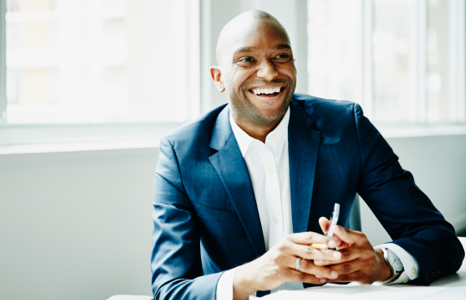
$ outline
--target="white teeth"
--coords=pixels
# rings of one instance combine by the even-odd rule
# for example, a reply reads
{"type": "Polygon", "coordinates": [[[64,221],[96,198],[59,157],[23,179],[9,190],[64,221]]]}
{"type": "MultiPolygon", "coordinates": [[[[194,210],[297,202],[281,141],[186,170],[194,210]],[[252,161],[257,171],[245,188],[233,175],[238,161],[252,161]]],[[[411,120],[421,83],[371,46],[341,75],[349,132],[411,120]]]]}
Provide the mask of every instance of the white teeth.
{"type": "Polygon", "coordinates": [[[261,94],[268,94],[279,93],[281,88],[280,87],[277,87],[273,88],[260,88],[254,89],[254,92],[256,95],[261,94]]]}

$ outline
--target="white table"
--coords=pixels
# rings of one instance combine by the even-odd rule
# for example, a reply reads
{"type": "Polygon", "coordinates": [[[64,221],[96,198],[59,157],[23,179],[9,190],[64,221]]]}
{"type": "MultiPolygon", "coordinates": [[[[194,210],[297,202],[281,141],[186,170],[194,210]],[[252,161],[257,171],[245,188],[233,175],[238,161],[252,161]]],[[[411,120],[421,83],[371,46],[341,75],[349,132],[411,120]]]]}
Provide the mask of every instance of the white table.
{"type": "MultiPolygon", "coordinates": [[[[316,297],[320,297],[327,300],[330,296],[347,300],[357,299],[360,300],[366,299],[389,300],[402,300],[407,299],[411,300],[420,299],[439,299],[446,300],[457,299],[466,300],[466,259],[458,272],[440,279],[434,282],[428,287],[423,287],[408,285],[394,285],[390,286],[373,284],[374,285],[364,285],[350,284],[346,286],[334,285],[328,284],[321,287],[315,287],[297,291],[282,291],[257,299],[266,300],[291,299],[295,300],[306,299],[311,299],[316,297]]],[[[106,300],[153,300],[151,296],[115,295],[106,300]]],[[[463,248],[466,249],[466,237],[460,237],[463,248]]]]}

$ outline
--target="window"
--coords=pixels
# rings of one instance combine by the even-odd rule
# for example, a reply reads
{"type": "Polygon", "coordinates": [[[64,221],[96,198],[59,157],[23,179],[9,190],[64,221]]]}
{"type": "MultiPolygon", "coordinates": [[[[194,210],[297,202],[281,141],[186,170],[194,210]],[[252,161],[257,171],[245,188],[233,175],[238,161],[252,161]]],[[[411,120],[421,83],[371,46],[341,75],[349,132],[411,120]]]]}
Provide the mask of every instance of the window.
{"type": "Polygon", "coordinates": [[[239,12],[251,9],[262,9],[275,15],[287,29],[293,44],[299,72],[298,90],[322,97],[360,102],[365,112],[377,125],[442,124],[463,124],[465,119],[465,0],[322,0],[292,1],[284,8],[282,0],[256,1],[143,0],[0,0],[0,136],[0,148],[27,145],[38,144],[96,142],[112,141],[125,143],[127,139],[150,141],[152,146],[168,131],[224,102],[225,94],[219,94],[212,83],[208,69],[215,64],[215,47],[221,28],[239,12]],[[307,62],[308,71],[302,69],[307,62]]]}
{"type": "Polygon", "coordinates": [[[328,98],[349,100],[362,103],[366,114],[378,123],[399,124],[447,124],[463,123],[465,119],[465,62],[464,58],[465,48],[465,3],[461,0],[308,0],[308,48],[309,90],[312,95],[328,98]]]}
{"type": "Polygon", "coordinates": [[[86,124],[139,122],[184,122],[200,114],[199,91],[199,45],[198,2],[187,0],[159,1],[145,0],[134,1],[123,0],[5,0],[6,45],[6,70],[0,70],[6,73],[6,95],[0,96],[0,106],[3,110],[3,122],[9,124],[51,124],[76,123],[86,124]]]}

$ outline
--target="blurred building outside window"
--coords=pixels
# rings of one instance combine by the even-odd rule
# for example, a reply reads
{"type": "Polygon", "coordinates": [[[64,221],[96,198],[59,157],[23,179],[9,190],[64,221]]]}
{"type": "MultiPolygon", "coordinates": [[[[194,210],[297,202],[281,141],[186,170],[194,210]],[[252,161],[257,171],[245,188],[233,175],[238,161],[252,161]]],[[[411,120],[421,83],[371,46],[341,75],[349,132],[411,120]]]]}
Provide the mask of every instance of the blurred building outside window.
{"type": "MultiPolygon", "coordinates": [[[[67,124],[87,125],[124,124],[124,130],[135,124],[148,124],[161,127],[163,123],[189,121],[200,115],[202,106],[209,106],[208,98],[201,101],[200,38],[200,0],[0,0],[5,18],[0,27],[6,34],[6,44],[0,45],[0,55],[5,61],[5,66],[0,59],[0,90],[0,113],[0,124],[22,129],[63,128],[67,124]]],[[[314,96],[362,103],[366,115],[377,124],[388,124],[392,126],[419,125],[464,124],[465,116],[465,4],[464,0],[306,0],[308,8],[308,92],[314,96]]],[[[8,135],[8,139],[15,141],[17,131],[2,131],[2,136],[8,135]]],[[[80,136],[89,135],[96,127],[88,127],[80,136]]],[[[26,133],[22,141],[30,140],[35,134],[26,133]]],[[[69,133],[64,129],[61,138],[69,133]]]]}
{"type": "Polygon", "coordinates": [[[145,0],[131,1],[124,0],[6,0],[6,71],[6,104],[2,122],[9,124],[86,124],[140,122],[184,122],[199,114],[200,108],[197,76],[191,76],[198,73],[198,58],[196,26],[197,10],[192,8],[196,1],[184,0],[161,1],[145,0]]]}
{"type": "Polygon", "coordinates": [[[463,0],[308,0],[308,50],[309,90],[310,94],[321,97],[358,102],[362,104],[366,115],[379,124],[403,125],[412,124],[463,124],[465,120],[465,29],[465,4],[463,0]]]}

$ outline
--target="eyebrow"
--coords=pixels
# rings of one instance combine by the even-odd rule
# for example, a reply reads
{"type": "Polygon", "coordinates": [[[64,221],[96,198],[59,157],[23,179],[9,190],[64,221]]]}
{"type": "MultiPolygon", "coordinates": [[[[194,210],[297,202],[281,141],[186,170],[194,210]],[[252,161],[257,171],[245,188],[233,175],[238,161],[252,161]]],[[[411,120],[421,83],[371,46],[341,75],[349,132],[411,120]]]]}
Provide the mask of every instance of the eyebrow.
{"type": "Polygon", "coordinates": [[[234,54],[235,55],[239,53],[250,52],[252,52],[258,48],[255,47],[242,47],[244,48],[240,48],[235,51],[234,54]]]}
{"type": "Polygon", "coordinates": [[[290,49],[291,51],[291,46],[288,44],[280,44],[276,46],[275,49],[277,50],[286,49],[290,49]]]}
{"type": "MultiPolygon", "coordinates": [[[[242,47],[244,48],[240,48],[235,51],[234,54],[235,55],[239,53],[250,52],[252,52],[258,48],[255,47],[242,47]]],[[[288,44],[278,44],[274,49],[278,50],[285,49],[290,49],[291,51],[291,46],[288,44]]]]}

